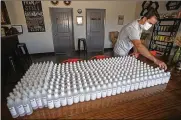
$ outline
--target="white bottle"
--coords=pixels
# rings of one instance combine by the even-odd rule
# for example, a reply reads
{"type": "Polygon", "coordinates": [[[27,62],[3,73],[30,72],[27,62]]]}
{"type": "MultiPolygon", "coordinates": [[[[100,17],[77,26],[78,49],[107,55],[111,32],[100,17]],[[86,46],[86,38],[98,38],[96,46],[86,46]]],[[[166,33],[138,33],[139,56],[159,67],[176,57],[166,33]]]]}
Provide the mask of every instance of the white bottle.
{"type": "Polygon", "coordinates": [[[16,108],[20,116],[24,116],[26,113],[22,103],[22,101],[18,96],[17,98],[16,96],[15,101],[16,108]]]}
{"type": "Polygon", "coordinates": [[[144,81],[143,84],[143,88],[146,88],[147,84],[148,77],[146,76],[143,77],[144,81]]]}
{"type": "Polygon", "coordinates": [[[67,100],[66,95],[64,91],[62,91],[60,95],[60,100],[61,106],[66,106],[67,104],[67,100]]]}
{"type": "Polygon", "coordinates": [[[91,100],[95,100],[96,98],[96,90],[95,86],[92,86],[91,89],[91,100]]]}
{"type": "Polygon", "coordinates": [[[135,87],[135,81],[136,83],[135,78],[132,78],[131,83],[130,91],[134,91],[135,87]]]}
{"type": "Polygon", "coordinates": [[[79,91],[80,91],[80,102],[84,102],[85,99],[84,92],[83,88],[81,87],[79,91]]]}
{"type": "Polygon", "coordinates": [[[74,99],[73,97],[74,103],[78,103],[79,101],[79,97],[80,99],[79,94],[76,88],[74,88],[73,95],[74,99]]]}
{"type": "Polygon", "coordinates": [[[25,108],[26,115],[31,115],[33,112],[33,110],[30,102],[27,96],[24,95],[23,98],[23,104],[24,110],[25,108]]]}
{"type": "Polygon", "coordinates": [[[17,118],[19,115],[15,105],[15,103],[10,97],[7,102],[7,106],[13,118],[17,118]]]}
{"type": "Polygon", "coordinates": [[[112,84],[110,83],[108,83],[107,88],[107,96],[111,96],[112,92],[112,84]]]}
{"type": "Polygon", "coordinates": [[[72,105],[73,103],[73,96],[71,90],[68,90],[67,95],[67,103],[68,105],[72,105]]]}
{"type": "Polygon", "coordinates": [[[106,84],[103,84],[102,87],[102,91],[101,92],[102,98],[105,98],[107,95],[107,88],[106,84]]]}
{"type": "Polygon", "coordinates": [[[163,84],[168,83],[170,78],[170,72],[165,73],[163,74],[163,78],[161,82],[163,84]]]}
{"type": "Polygon", "coordinates": [[[126,92],[129,92],[130,90],[131,84],[131,80],[129,79],[127,79],[126,88],[126,92]]]}
{"type": "Polygon", "coordinates": [[[59,96],[58,92],[55,92],[54,95],[54,100],[53,101],[55,108],[59,108],[61,105],[59,96]]]}
{"type": "Polygon", "coordinates": [[[152,75],[148,76],[148,80],[147,87],[150,87],[152,82],[152,76],[150,76],[152,75]]]}
{"type": "Polygon", "coordinates": [[[42,101],[44,106],[47,107],[47,93],[43,88],[42,93],[42,101]]]}
{"type": "Polygon", "coordinates": [[[126,89],[126,81],[124,79],[122,83],[121,93],[125,93],[126,89]]]}
{"type": "Polygon", "coordinates": [[[139,84],[139,78],[137,76],[135,83],[135,90],[138,90],[139,84]]]}
{"type": "Polygon", "coordinates": [[[37,90],[36,93],[36,101],[39,108],[43,108],[44,106],[42,101],[42,97],[40,92],[37,90]]]}
{"type": "Polygon", "coordinates": [[[139,89],[142,89],[143,87],[144,82],[143,79],[144,81],[143,77],[140,77],[140,80],[139,89]]]}
{"type": "Polygon", "coordinates": [[[101,98],[101,89],[100,85],[97,85],[96,90],[96,98],[99,99],[101,98]]]}
{"type": "Polygon", "coordinates": [[[31,105],[34,110],[38,108],[38,106],[36,102],[35,95],[32,91],[30,91],[29,96],[30,101],[31,105]]]}
{"type": "Polygon", "coordinates": [[[50,92],[47,96],[47,101],[48,107],[49,109],[53,109],[54,108],[54,104],[52,94],[50,92]]]}
{"type": "Polygon", "coordinates": [[[155,84],[156,79],[156,75],[154,74],[153,73],[152,78],[151,86],[154,86],[155,84]]]}
{"type": "Polygon", "coordinates": [[[116,82],[113,82],[112,88],[113,86],[112,91],[112,95],[116,95],[117,91],[117,86],[116,82]]]}
{"type": "Polygon", "coordinates": [[[85,90],[85,101],[90,101],[90,97],[91,97],[89,86],[87,86],[85,90]]]}
{"type": "Polygon", "coordinates": [[[121,92],[122,84],[121,86],[121,81],[118,81],[117,84],[117,94],[120,94],[121,92]]]}

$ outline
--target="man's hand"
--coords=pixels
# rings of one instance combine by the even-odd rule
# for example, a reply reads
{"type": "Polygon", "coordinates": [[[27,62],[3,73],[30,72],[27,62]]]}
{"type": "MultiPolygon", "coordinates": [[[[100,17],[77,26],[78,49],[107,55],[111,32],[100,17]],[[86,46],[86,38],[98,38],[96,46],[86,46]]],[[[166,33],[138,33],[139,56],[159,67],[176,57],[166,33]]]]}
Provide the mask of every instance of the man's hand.
{"type": "Polygon", "coordinates": [[[156,64],[161,68],[165,69],[166,70],[167,69],[167,65],[163,62],[155,58],[148,50],[141,42],[140,40],[131,40],[131,41],[138,51],[138,52],[147,58],[153,61],[154,61],[155,65],[156,64]]]}
{"type": "Polygon", "coordinates": [[[167,65],[163,62],[155,58],[154,61],[155,65],[156,64],[161,68],[165,70],[167,69],[167,65]]]}
{"type": "Polygon", "coordinates": [[[134,58],[138,58],[139,57],[139,53],[135,52],[129,55],[136,57],[134,58]]]}

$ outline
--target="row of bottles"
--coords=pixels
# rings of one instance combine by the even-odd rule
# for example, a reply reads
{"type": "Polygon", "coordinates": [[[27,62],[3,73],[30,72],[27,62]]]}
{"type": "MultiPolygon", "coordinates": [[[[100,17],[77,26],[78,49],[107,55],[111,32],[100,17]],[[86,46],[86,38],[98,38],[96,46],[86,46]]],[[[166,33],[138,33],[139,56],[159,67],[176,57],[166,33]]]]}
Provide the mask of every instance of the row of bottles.
{"type": "Polygon", "coordinates": [[[166,36],[162,35],[156,35],[152,38],[155,40],[167,42],[173,42],[175,38],[175,37],[166,36]]]}
{"type": "Polygon", "coordinates": [[[55,64],[52,62],[40,63],[32,64],[28,70],[9,95],[10,95],[7,99],[7,105],[10,111],[11,115],[15,118],[19,116],[29,115],[33,113],[33,110],[40,108],[47,107],[50,109],[54,108],[58,108],[62,106],[71,105],[75,103],[93,100],[103,98],[109,96],[123,93],[157,85],[162,84],[168,83],[170,76],[169,72],[166,73],[158,68],[154,68],[132,57],[127,56],[125,57],[119,57],[109,58],[98,60],[83,61],[79,62],[71,63],[55,64]]]}
{"type": "Polygon", "coordinates": [[[156,25],[155,28],[155,30],[162,32],[170,32],[175,30],[173,28],[175,27],[170,25],[166,25],[160,26],[156,25]]]}

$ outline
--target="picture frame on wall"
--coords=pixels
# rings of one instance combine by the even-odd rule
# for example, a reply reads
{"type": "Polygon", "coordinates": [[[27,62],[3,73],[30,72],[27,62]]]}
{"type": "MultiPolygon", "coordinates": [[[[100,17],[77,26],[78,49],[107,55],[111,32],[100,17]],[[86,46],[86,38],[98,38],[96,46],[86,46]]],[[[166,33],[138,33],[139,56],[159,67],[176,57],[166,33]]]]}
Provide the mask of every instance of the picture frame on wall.
{"type": "Polygon", "coordinates": [[[11,25],[11,27],[16,28],[18,32],[22,34],[23,33],[23,29],[22,25],[11,25]]]}
{"type": "Polygon", "coordinates": [[[77,25],[83,25],[83,16],[76,16],[76,19],[77,25]]]}
{"type": "Polygon", "coordinates": [[[118,15],[118,25],[123,25],[124,21],[124,15],[118,15]]]}

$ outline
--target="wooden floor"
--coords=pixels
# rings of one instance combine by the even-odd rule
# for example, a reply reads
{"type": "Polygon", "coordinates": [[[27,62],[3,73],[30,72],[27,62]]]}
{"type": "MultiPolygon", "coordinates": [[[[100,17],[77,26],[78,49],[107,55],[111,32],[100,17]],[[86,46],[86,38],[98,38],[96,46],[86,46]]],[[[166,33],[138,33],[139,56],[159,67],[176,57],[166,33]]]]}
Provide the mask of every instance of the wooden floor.
{"type": "MultiPolygon", "coordinates": [[[[168,84],[160,85],[140,90],[132,92],[130,92],[100,99],[93,101],[84,102],[71,105],[72,106],[67,106],[56,109],[55,108],[50,110],[51,109],[46,108],[35,110],[32,115],[16,118],[19,119],[63,119],[99,119],[97,118],[106,119],[111,119],[115,118],[124,119],[169,119],[173,120],[181,118],[181,74],[174,71],[175,70],[170,70],[172,71],[171,78],[168,84]]],[[[9,115],[10,116],[9,112],[7,112],[9,115]]],[[[10,118],[12,117],[7,117],[10,118]]]]}

